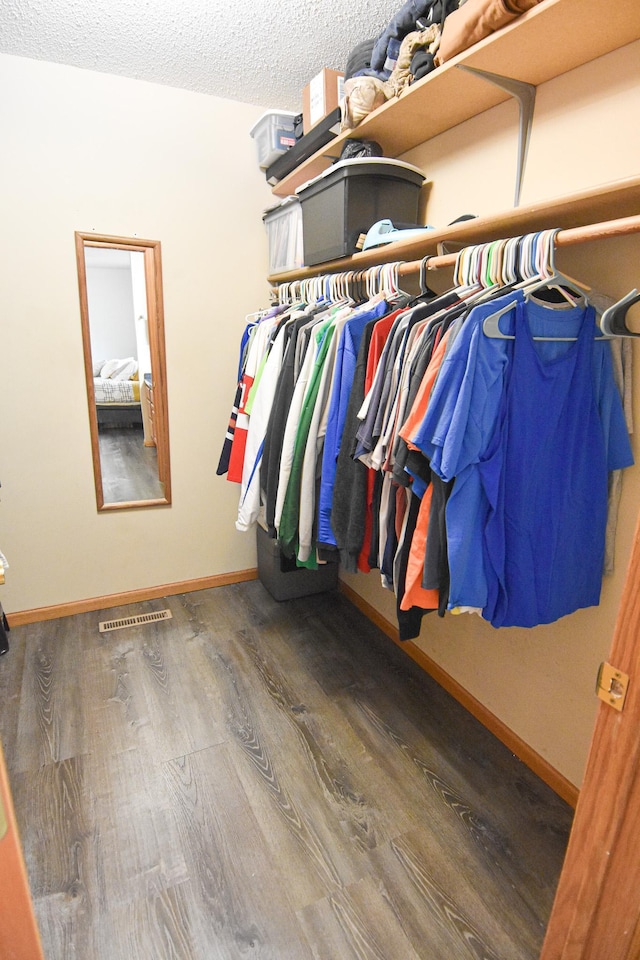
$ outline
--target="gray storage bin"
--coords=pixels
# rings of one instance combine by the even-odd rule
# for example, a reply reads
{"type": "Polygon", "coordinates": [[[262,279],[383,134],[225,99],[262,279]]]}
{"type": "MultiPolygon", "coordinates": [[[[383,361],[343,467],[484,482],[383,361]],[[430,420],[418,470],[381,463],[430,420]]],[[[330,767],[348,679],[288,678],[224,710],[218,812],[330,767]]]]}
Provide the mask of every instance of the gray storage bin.
{"type": "Polygon", "coordinates": [[[320,565],[316,571],[296,566],[296,559],[289,559],[282,554],[278,541],[271,536],[258,524],[257,536],[258,576],[263,585],[275,600],[280,601],[288,600],[336,589],[338,581],[338,563],[328,563],[320,565]]]}

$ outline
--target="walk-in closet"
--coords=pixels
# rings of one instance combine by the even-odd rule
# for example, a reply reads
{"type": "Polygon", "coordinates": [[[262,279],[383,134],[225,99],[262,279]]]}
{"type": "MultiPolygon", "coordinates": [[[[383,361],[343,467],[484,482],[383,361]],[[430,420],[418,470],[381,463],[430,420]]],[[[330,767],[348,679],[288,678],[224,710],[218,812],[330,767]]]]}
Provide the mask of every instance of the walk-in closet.
{"type": "MultiPolygon", "coordinates": [[[[315,58],[313,23],[307,23],[308,71],[274,22],[258,5],[243,48],[225,43],[218,66],[233,49],[243,62],[242,82],[207,87],[211,10],[157,14],[155,39],[129,4],[86,10],[85,53],[75,12],[61,0],[60,20],[78,41],[51,48],[47,4],[17,4],[0,16],[2,254],[0,552],[0,954],[12,960],[241,960],[636,960],[640,955],[639,741],[640,323],[640,13],[631,0],[543,0],[370,111],[357,127],[339,131],[281,179],[267,180],[250,133],[266,110],[302,111],[302,88],[324,68],[344,70],[346,59],[315,58]],[[419,233],[311,265],[273,269],[264,212],[333,167],[345,145],[359,138],[377,143],[384,158],[420,172],[419,233]],[[323,320],[311,335],[336,368],[343,329],[357,330],[330,420],[333,378],[306,369],[323,406],[306,410],[314,442],[305,458],[294,458],[306,391],[287,431],[288,407],[276,392],[287,344],[277,335],[306,311],[323,320]],[[91,313],[102,283],[123,270],[136,327],[130,341],[116,340],[114,314],[99,331],[91,313]],[[490,510],[491,539],[447,540],[446,512],[453,502],[462,528],[490,510]],[[527,458],[533,446],[556,470],[556,486],[530,491],[527,458]],[[392,356],[382,337],[371,358],[358,350],[384,317],[397,351],[375,387],[376,365],[392,356]],[[366,542],[353,508],[361,494],[381,509],[366,542]],[[145,68],[114,59],[117,36],[134,40],[145,68]],[[402,415],[418,397],[439,399],[422,423],[402,415]],[[549,384],[571,356],[574,393],[549,384]],[[282,402],[281,446],[271,445],[273,401],[282,402]],[[248,344],[261,328],[262,348],[243,380],[248,344]],[[312,498],[292,513],[298,470],[312,498]],[[95,382],[115,374],[122,386],[98,399],[95,382]],[[508,525],[515,514],[529,531],[526,550],[508,525]],[[272,469],[287,441],[291,470],[272,469]],[[437,430],[464,421],[467,432],[446,437],[437,430]],[[406,531],[427,531],[411,553],[406,531]],[[271,62],[260,30],[274,32],[271,62]],[[538,561],[556,537],[552,565],[538,561]],[[127,462],[145,479],[123,479],[127,462]]],[[[376,4],[380,24],[344,21],[349,50],[375,34],[402,4],[376,4]]]]}

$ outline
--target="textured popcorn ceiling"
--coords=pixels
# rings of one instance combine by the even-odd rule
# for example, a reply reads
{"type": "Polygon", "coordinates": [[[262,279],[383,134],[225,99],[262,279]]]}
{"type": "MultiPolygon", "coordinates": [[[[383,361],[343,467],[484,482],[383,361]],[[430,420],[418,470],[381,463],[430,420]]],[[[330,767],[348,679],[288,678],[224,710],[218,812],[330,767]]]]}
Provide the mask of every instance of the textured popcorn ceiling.
{"type": "Polygon", "coordinates": [[[323,66],[343,70],[352,47],[379,34],[404,0],[256,0],[240,3],[235,0],[1,0],[0,5],[0,52],[138,79],[279,109],[300,109],[301,89],[323,66]]]}

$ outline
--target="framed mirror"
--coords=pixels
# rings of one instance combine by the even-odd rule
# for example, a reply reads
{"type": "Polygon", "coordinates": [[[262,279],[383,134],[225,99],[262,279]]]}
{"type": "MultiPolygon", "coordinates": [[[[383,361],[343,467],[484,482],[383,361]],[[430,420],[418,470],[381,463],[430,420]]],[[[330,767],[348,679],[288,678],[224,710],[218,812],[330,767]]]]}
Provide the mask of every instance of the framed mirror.
{"type": "Polygon", "coordinates": [[[75,236],[84,358],[97,506],[99,511],[167,505],[171,503],[171,490],[161,257],[161,242],[76,232],[75,236]]]}

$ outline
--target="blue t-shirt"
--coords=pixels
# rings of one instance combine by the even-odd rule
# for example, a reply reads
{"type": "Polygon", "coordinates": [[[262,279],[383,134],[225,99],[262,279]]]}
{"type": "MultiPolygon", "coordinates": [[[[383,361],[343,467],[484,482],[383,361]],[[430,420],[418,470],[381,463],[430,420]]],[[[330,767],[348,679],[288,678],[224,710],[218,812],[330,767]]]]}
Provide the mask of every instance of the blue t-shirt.
{"type": "Polygon", "coordinates": [[[330,521],[337,463],[351,389],[353,381],[360,343],[366,325],[372,320],[381,318],[390,309],[385,301],[381,301],[372,307],[366,307],[360,310],[345,323],[338,344],[322,459],[321,481],[318,508],[318,528],[317,543],[327,545],[337,545],[330,521]]]}
{"type": "MultiPolygon", "coordinates": [[[[523,292],[517,291],[473,308],[462,324],[442,364],[432,391],[425,417],[412,441],[429,457],[433,471],[445,481],[456,479],[446,506],[447,547],[450,575],[449,608],[460,606],[485,607],[488,595],[487,579],[484,567],[482,534],[488,507],[478,468],[494,432],[504,390],[504,378],[509,357],[513,350],[513,340],[488,338],[483,331],[483,320],[508,305],[523,301],[523,292]]],[[[501,319],[501,329],[508,326],[508,316],[501,319]]]]}
{"type": "MultiPolygon", "coordinates": [[[[559,310],[529,300],[525,308],[521,291],[472,309],[442,366],[426,414],[413,442],[431,459],[432,469],[445,480],[456,479],[446,509],[447,539],[451,580],[449,607],[466,606],[482,608],[493,623],[498,596],[503,594],[505,538],[495,537],[498,521],[505,486],[511,490],[514,481],[508,467],[523,460],[525,450],[535,450],[539,427],[527,434],[521,421],[515,428],[512,409],[517,401],[508,392],[515,341],[486,337],[482,328],[484,319],[510,303],[515,307],[501,318],[500,329],[513,335],[516,311],[526,317],[526,329],[520,324],[533,347],[540,372],[562,371],[564,362],[578,342],[531,341],[530,336],[573,337],[589,328],[584,335],[580,388],[592,401],[598,419],[585,440],[588,448],[598,433],[606,471],[630,465],[632,457],[619,394],[614,382],[609,342],[594,340],[596,330],[593,310],[579,307],[559,310]],[[507,438],[515,431],[528,440],[519,451],[505,454],[507,438]],[[488,548],[486,541],[488,523],[494,538],[488,548]]],[[[520,379],[519,392],[529,400],[519,411],[525,422],[546,405],[558,407],[558,396],[547,398],[533,375],[520,379]]],[[[536,503],[537,523],[561,525],[536,503]]],[[[589,548],[593,565],[602,575],[599,532],[597,550],[589,548]]],[[[582,405],[573,386],[567,397],[568,404],[582,405]]],[[[606,515],[606,481],[603,508],[600,491],[597,509],[606,515]]],[[[550,616],[540,608],[535,617],[550,616]]],[[[528,578],[536,591],[536,581],[528,578]]],[[[522,620],[534,619],[528,613],[522,620]]]]}
{"type": "Polygon", "coordinates": [[[500,439],[495,438],[492,469],[487,470],[495,498],[484,532],[485,560],[494,589],[483,615],[495,626],[532,626],[549,623],[573,611],[599,603],[603,569],[608,498],[608,471],[632,465],[633,460],[620,400],[612,374],[609,344],[594,339],[598,333],[593,308],[567,310],[567,324],[578,325],[577,340],[569,343],[536,342],[533,338],[548,310],[532,302],[516,307],[514,347],[502,412],[500,439]]]}

